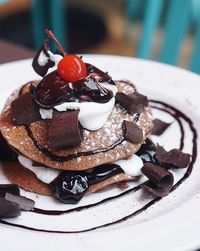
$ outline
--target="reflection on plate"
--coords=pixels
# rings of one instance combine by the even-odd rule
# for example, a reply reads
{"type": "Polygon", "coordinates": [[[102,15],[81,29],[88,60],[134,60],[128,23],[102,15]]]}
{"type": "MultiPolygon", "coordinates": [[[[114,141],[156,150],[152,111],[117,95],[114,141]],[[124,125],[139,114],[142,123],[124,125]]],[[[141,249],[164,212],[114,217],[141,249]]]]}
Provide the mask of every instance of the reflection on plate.
{"type": "MultiPolygon", "coordinates": [[[[65,205],[55,202],[52,198],[41,196],[22,191],[22,195],[32,198],[36,201],[36,209],[32,212],[24,212],[18,219],[4,220],[0,220],[3,233],[5,238],[8,238],[7,233],[7,229],[20,236],[20,234],[32,235],[33,231],[26,230],[38,230],[37,236],[42,236],[41,231],[48,232],[46,235],[58,233],[75,233],[76,244],[74,244],[68,235],[65,235],[68,241],[68,246],[73,247],[84,240],[87,245],[80,250],[86,250],[90,246],[92,242],[88,236],[94,236],[94,234],[104,242],[109,241],[108,236],[112,239],[116,233],[122,232],[121,236],[126,242],[128,250],[133,246],[132,234],[138,236],[137,241],[140,240],[138,233],[142,233],[142,229],[149,229],[152,236],[152,228],[155,232],[156,236],[161,238],[166,229],[161,228],[159,234],[153,222],[165,222],[165,228],[169,228],[169,221],[172,220],[178,208],[183,208],[191,202],[190,198],[198,192],[200,185],[198,178],[200,179],[200,172],[198,169],[198,154],[196,130],[198,130],[199,110],[196,108],[194,113],[194,107],[200,107],[195,91],[188,93],[189,87],[192,91],[192,84],[196,89],[199,78],[195,75],[182,70],[167,66],[146,61],[120,57],[102,56],[86,56],[85,61],[91,62],[105,70],[108,70],[113,79],[119,79],[126,78],[135,82],[140,91],[148,96],[151,100],[151,105],[154,118],[158,118],[172,124],[161,137],[153,136],[153,141],[162,145],[168,150],[175,148],[180,148],[184,152],[191,153],[191,163],[187,169],[172,170],[175,180],[174,186],[171,193],[162,199],[154,197],[146,193],[140,188],[140,184],[146,179],[144,178],[138,182],[131,182],[128,189],[122,192],[120,189],[116,188],[90,195],[85,197],[77,206],[65,205]],[[190,87],[186,84],[190,79],[190,87]],[[81,232],[88,232],[87,236],[81,232]],[[12,225],[7,227],[4,225],[12,225]],[[181,204],[186,201],[187,203],[181,204]]],[[[0,85],[0,90],[3,95],[0,101],[1,109],[6,98],[13,89],[29,80],[37,77],[32,71],[29,60],[5,65],[0,67],[0,72],[3,77],[6,88],[0,85]],[[8,75],[9,71],[20,72],[15,77],[8,75]],[[27,67],[26,73],[22,70],[27,67]]],[[[0,183],[7,182],[5,177],[0,172],[0,183]]],[[[116,250],[121,247],[118,240],[115,240],[114,246],[116,250]]],[[[187,212],[184,212],[179,216],[181,220],[185,216],[187,212]]],[[[145,243],[141,243],[140,247],[145,249],[145,243]]],[[[62,240],[57,247],[62,247],[62,240]]],[[[192,204],[197,201],[193,197],[192,204]]],[[[189,227],[187,221],[185,227],[189,227]]],[[[100,250],[98,246],[95,250],[100,250]]],[[[159,245],[159,243],[151,245],[159,245]]],[[[200,203],[198,205],[200,209],[200,203]]]]}

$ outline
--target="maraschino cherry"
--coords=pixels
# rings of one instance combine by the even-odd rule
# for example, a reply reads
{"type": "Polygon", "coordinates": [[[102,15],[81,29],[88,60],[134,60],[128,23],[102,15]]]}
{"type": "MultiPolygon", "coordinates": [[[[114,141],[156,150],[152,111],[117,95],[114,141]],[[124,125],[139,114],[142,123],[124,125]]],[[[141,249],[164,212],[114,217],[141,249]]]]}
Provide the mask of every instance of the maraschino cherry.
{"type": "Polygon", "coordinates": [[[87,69],[85,64],[82,60],[81,58],[76,55],[68,55],[59,61],[57,68],[58,73],[63,80],[70,82],[74,82],[86,77],[87,75],[87,69]]]}
{"type": "Polygon", "coordinates": [[[60,61],[58,64],[57,69],[57,71],[60,77],[64,80],[70,82],[74,82],[86,77],[87,75],[87,69],[85,64],[82,60],[81,58],[76,55],[66,55],[66,53],[63,48],[59,42],[50,30],[46,30],[46,32],[49,38],[53,39],[55,41],[64,57],[60,61]]]}

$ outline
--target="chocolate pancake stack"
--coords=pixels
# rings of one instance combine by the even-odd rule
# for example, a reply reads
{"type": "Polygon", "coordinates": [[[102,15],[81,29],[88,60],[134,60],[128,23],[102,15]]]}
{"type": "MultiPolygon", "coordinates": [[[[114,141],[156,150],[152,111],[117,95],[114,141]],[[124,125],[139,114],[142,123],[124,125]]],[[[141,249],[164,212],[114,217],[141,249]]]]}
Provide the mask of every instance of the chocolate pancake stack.
{"type": "Polygon", "coordinates": [[[139,93],[133,84],[128,81],[113,81],[109,75],[91,64],[85,63],[75,55],[66,55],[60,50],[58,54],[52,53],[46,40],[33,61],[33,68],[42,76],[41,80],[28,82],[11,94],[1,114],[0,125],[1,132],[7,142],[18,155],[19,165],[4,165],[4,171],[6,175],[12,182],[29,191],[45,195],[53,195],[65,203],[76,203],[86,194],[97,191],[114,184],[139,179],[139,172],[134,173],[134,160],[136,164],[136,169],[140,169],[142,161],[135,155],[150,133],[153,125],[152,118],[147,98],[139,93]],[[78,76],[76,80],[72,79],[66,79],[65,75],[71,75],[72,69],[76,73],[83,64],[85,68],[85,76],[78,76]],[[133,164],[132,171],[124,169],[122,164],[130,165],[130,160],[133,164]],[[61,74],[63,59],[69,66],[61,74]],[[50,71],[50,67],[57,67],[50,71]]]}

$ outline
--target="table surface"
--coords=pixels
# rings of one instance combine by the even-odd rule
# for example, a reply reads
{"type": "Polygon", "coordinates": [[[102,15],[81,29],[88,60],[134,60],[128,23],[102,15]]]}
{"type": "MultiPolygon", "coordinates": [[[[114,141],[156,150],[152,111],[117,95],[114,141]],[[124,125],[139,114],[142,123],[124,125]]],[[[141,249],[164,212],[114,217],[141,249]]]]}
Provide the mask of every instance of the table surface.
{"type": "Polygon", "coordinates": [[[0,64],[5,63],[12,61],[29,58],[33,57],[35,53],[34,50],[29,49],[16,44],[14,44],[10,42],[0,39],[0,64]]]}

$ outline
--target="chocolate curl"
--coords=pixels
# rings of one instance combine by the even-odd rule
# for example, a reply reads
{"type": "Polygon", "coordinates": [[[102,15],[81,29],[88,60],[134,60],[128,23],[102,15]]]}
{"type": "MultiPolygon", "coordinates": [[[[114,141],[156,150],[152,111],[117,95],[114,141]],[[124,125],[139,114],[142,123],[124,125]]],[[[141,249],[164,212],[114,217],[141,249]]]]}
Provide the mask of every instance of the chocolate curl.
{"type": "Polygon", "coordinates": [[[22,196],[18,196],[8,193],[5,194],[5,199],[10,202],[15,203],[18,205],[21,210],[27,211],[31,211],[33,208],[35,204],[36,203],[32,200],[22,196]]]}
{"type": "Polygon", "coordinates": [[[0,187],[0,197],[5,197],[5,194],[8,193],[18,196],[20,195],[20,191],[18,186],[13,184],[1,184],[0,187]]]}
{"type": "Polygon", "coordinates": [[[0,218],[7,218],[16,217],[20,215],[21,213],[20,209],[18,204],[13,202],[8,201],[4,198],[0,198],[0,218]]]}
{"type": "Polygon", "coordinates": [[[154,119],[153,121],[154,125],[151,133],[152,135],[156,135],[159,136],[164,133],[164,132],[171,124],[172,123],[167,123],[159,119],[154,119]]]}
{"type": "Polygon", "coordinates": [[[32,64],[33,69],[41,76],[43,77],[47,72],[49,68],[52,68],[55,64],[56,63],[50,60],[50,56],[48,52],[50,50],[49,45],[49,40],[45,40],[43,44],[34,58],[32,64]],[[45,62],[41,64],[41,61],[39,64],[40,58],[42,56],[46,57],[46,62],[45,62]]]}
{"type": "Polygon", "coordinates": [[[69,147],[77,146],[78,145],[82,142],[83,138],[83,133],[82,128],[79,123],[78,118],[79,111],[74,111],[58,112],[54,110],[53,113],[53,117],[50,122],[49,127],[49,136],[50,146],[54,148],[58,148],[61,149],[69,147]]]}
{"type": "Polygon", "coordinates": [[[29,92],[20,96],[11,103],[11,108],[12,116],[17,125],[29,125],[34,122],[40,120],[41,118],[39,111],[39,107],[38,106],[35,102],[30,92],[29,92]]]}
{"type": "Polygon", "coordinates": [[[141,168],[141,172],[147,177],[149,178],[149,181],[145,182],[140,186],[148,192],[151,193],[156,196],[161,197],[165,196],[169,193],[172,188],[174,180],[174,178],[172,174],[167,170],[166,169],[156,165],[152,164],[148,162],[149,163],[145,163],[143,167],[141,168]]]}
{"type": "MultiPolygon", "coordinates": [[[[172,167],[179,168],[185,168],[189,165],[190,161],[190,154],[183,153],[181,150],[177,149],[173,149],[168,152],[162,147],[159,145],[157,145],[155,153],[156,155],[156,157],[161,164],[165,164],[172,165],[172,167]]],[[[168,165],[167,167],[169,167],[168,165]]]]}
{"type": "Polygon", "coordinates": [[[148,105],[148,101],[147,97],[137,92],[132,93],[134,94],[129,95],[123,94],[125,93],[118,92],[116,95],[116,100],[122,107],[126,109],[129,114],[133,114],[141,112],[145,109],[143,108],[148,105]]]}
{"type": "Polygon", "coordinates": [[[124,120],[122,126],[123,131],[125,139],[131,142],[132,143],[136,144],[141,142],[143,139],[143,133],[142,129],[138,127],[138,125],[133,122],[128,121],[124,120]]]}

